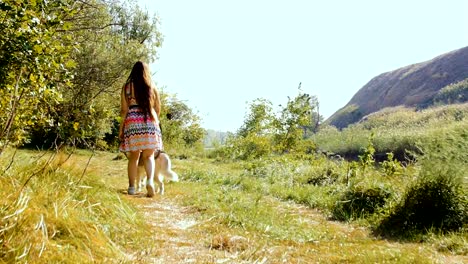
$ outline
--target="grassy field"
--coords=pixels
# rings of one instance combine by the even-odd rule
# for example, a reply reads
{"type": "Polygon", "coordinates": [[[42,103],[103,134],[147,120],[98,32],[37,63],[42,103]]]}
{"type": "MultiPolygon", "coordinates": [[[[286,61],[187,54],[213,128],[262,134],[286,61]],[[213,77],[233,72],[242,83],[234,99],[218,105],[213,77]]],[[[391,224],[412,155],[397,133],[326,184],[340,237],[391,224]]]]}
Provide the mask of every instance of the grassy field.
{"type": "Polygon", "coordinates": [[[362,153],[362,149],[366,146],[370,135],[374,133],[374,146],[376,150],[376,158],[381,160],[386,158],[386,152],[392,152],[400,161],[404,161],[406,157],[410,156],[407,151],[414,151],[418,152],[418,145],[433,138],[440,137],[445,133],[449,133],[453,130],[468,130],[468,104],[464,103],[427,108],[419,111],[413,108],[397,107],[384,109],[380,111],[364,117],[361,121],[350,126],[340,131],[333,127],[324,126],[319,132],[312,137],[322,151],[339,154],[344,157],[355,158],[362,153]]]}
{"type": "MultiPolygon", "coordinates": [[[[372,170],[347,180],[345,164],[316,157],[305,160],[296,160],[288,157],[252,162],[219,162],[205,158],[173,159],[174,167],[181,177],[181,182],[168,184],[164,197],[145,198],[143,193],[135,196],[126,195],[126,159],[116,159],[117,153],[76,151],[71,154],[20,150],[10,150],[1,156],[2,182],[0,253],[1,263],[253,263],[468,263],[468,237],[466,231],[444,233],[434,232],[407,238],[383,238],[373,233],[372,228],[380,214],[376,212],[364,218],[352,214],[344,221],[337,221],[333,209],[346,191],[357,186],[375,186],[392,189],[397,196],[408,186],[418,169],[409,167],[399,177],[372,179],[365,176],[377,172],[372,170]],[[317,180],[322,184],[310,184],[317,180]]],[[[394,196],[389,203],[396,202],[399,198],[394,196]]]]}

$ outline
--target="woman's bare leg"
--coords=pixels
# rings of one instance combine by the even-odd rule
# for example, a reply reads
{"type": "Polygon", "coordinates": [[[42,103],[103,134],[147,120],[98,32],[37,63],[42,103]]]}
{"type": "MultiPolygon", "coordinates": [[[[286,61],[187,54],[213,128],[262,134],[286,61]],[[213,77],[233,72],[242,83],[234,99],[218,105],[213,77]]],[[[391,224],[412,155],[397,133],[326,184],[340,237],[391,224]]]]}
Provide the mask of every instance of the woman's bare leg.
{"type": "Polygon", "coordinates": [[[148,150],[143,150],[142,154],[142,158],[144,161],[145,170],[147,175],[147,182],[146,186],[147,190],[147,196],[152,198],[155,194],[154,179],[155,167],[154,154],[155,150],[151,149],[146,149],[148,150]]]}
{"type": "Polygon", "coordinates": [[[131,151],[128,157],[128,164],[127,171],[128,169],[129,189],[129,194],[135,194],[135,179],[138,172],[137,170],[138,168],[138,163],[140,152],[138,151],[133,151],[132,153],[131,151]]]}

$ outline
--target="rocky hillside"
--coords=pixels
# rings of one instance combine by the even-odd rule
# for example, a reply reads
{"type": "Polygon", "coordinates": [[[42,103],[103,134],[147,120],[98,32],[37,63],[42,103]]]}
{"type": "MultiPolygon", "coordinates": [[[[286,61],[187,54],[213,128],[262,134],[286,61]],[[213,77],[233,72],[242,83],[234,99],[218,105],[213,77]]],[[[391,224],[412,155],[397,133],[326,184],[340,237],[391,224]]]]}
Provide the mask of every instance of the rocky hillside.
{"type": "Polygon", "coordinates": [[[442,92],[446,97],[449,89],[453,100],[445,100],[445,103],[462,102],[467,101],[466,95],[468,92],[467,82],[468,76],[468,46],[436,57],[428,61],[411,65],[392,71],[381,74],[371,80],[354,95],[347,105],[342,108],[332,115],[326,122],[339,128],[343,128],[353,123],[357,122],[363,117],[384,108],[397,106],[420,107],[425,107],[434,103],[436,99],[440,97],[442,92]],[[454,90],[454,84],[456,94],[453,94],[454,90]]]}

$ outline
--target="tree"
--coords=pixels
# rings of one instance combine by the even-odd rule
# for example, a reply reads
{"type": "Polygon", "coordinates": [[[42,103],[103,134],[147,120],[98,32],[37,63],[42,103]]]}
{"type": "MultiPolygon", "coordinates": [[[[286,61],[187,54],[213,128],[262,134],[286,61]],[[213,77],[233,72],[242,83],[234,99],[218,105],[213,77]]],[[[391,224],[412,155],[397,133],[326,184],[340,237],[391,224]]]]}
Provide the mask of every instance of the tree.
{"type": "Polygon", "coordinates": [[[177,149],[186,147],[191,148],[196,147],[198,145],[202,146],[202,141],[206,132],[200,125],[200,117],[194,113],[188,105],[176,98],[175,95],[171,95],[161,92],[161,104],[162,104],[160,121],[161,119],[162,130],[164,146],[177,149]]]}
{"type": "Polygon", "coordinates": [[[10,141],[14,143],[20,143],[24,140],[28,128],[41,124],[51,123],[50,110],[63,99],[58,91],[70,86],[71,73],[68,69],[72,67],[69,53],[73,46],[72,39],[57,33],[68,25],[64,22],[67,16],[74,15],[70,1],[51,1],[39,0],[33,1],[5,0],[0,3],[0,16],[2,20],[0,24],[0,80],[0,135],[0,155],[10,141]]]}
{"type": "Polygon", "coordinates": [[[74,77],[71,88],[62,90],[63,100],[51,110],[53,117],[53,122],[35,127],[32,137],[32,144],[37,145],[48,144],[56,138],[63,142],[76,144],[78,142],[84,146],[96,145],[102,147],[106,147],[107,143],[102,140],[106,134],[111,134],[119,115],[120,90],[128,75],[134,63],[138,60],[143,60],[149,63],[156,58],[156,52],[162,41],[161,34],[158,29],[158,17],[152,17],[130,1],[115,1],[87,0],[75,2],[74,6],[75,14],[66,18],[67,28],[63,33],[74,39],[76,47],[70,54],[74,67],[72,72],[74,77]]]}
{"type": "Polygon", "coordinates": [[[262,98],[259,98],[252,101],[249,105],[249,112],[246,114],[244,123],[238,131],[234,140],[228,140],[228,145],[232,150],[233,156],[243,160],[255,158],[271,154],[272,148],[271,146],[272,142],[273,125],[275,121],[275,117],[272,111],[272,105],[270,101],[262,98]]]}
{"type": "Polygon", "coordinates": [[[275,143],[276,147],[279,152],[287,152],[297,147],[300,141],[306,138],[309,132],[314,131],[318,123],[316,117],[319,116],[316,110],[318,106],[318,101],[316,96],[312,96],[301,91],[301,84],[299,84],[299,94],[292,100],[289,96],[287,103],[280,112],[280,116],[275,123],[276,130],[275,137],[275,143]]]}
{"type": "Polygon", "coordinates": [[[238,131],[237,134],[242,137],[247,137],[250,133],[258,136],[264,135],[271,134],[273,126],[274,119],[274,115],[272,112],[272,103],[268,100],[262,98],[258,98],[249,104],[249,111],[245,118],[244,123],[238,131]]]}

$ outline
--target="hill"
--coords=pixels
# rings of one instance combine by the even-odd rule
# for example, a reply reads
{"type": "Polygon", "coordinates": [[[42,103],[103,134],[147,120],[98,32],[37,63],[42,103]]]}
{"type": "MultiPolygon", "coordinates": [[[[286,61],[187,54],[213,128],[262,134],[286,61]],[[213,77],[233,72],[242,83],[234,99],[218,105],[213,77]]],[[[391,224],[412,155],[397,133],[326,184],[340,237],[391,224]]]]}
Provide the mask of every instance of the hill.
{"type": "Polygon", "coordinates": [[[359,121],[362,117],[388,107],[403,106],[421,108],[426,107],[435,103],[444,104],[456,102],[464,102],[468,100],[468,46],[460,49],[438,56],[428,61],[415,64],[400,68],[396,70],[381,74],[372,79],[357,92],[352,98],[349,103],[332,115],[326,122],[338,128],[343,128],[351,124],[359,121]],[[440,100],[441,96],[445,100],[440,100]],[[447,99],[448,96],[452,97],[447,99]]]}

